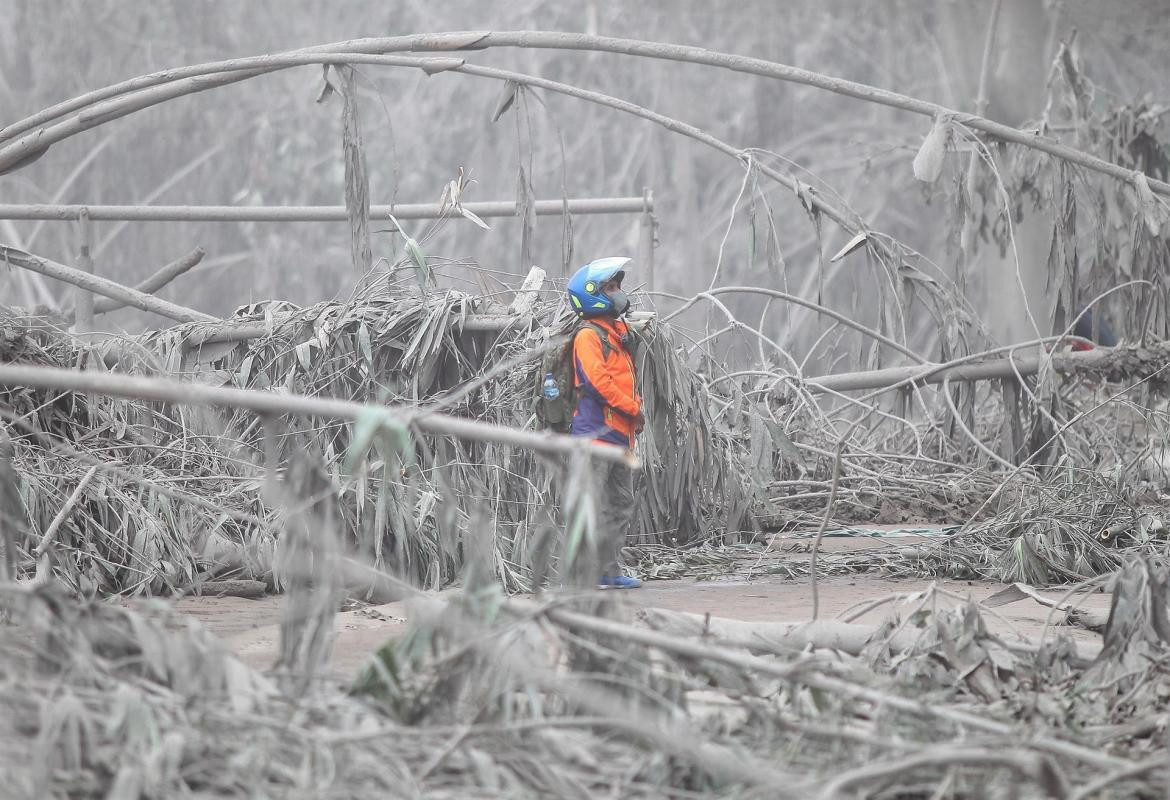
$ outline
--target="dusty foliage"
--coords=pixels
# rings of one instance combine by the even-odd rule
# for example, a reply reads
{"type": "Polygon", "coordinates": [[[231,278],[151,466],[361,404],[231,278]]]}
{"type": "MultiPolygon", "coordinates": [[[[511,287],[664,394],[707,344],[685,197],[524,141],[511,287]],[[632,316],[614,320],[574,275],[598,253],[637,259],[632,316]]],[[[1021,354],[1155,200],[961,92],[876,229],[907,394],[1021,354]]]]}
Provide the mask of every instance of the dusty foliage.
{"type": "MultiPolygon", "coordinates": [[[[408,634],[380,650],[353,687],[317,680],[306,688],[286,666],[267,679],[237,661],[194,622],[148,604],[133,610],[98,602],[77,602],[51,584],[5,591],[5,605],[21,626],[4,630],[0,767],[16,797],[234,797],[309,795],[321,797],[587,797],[613,793],[633,797],[997,797],[1040,798],[1133,797],[1135,777],[1146,785],[1166,767],[1159,745],[1161,722],[1146,711],[1167,697],[1167,577],[1163,567],[1134,558],[1119,573],[1104,646],[1095,651],[1056,636],[1041,644],[990,635],[976,605],[951,606],[933,590],[903,599],[900,613],[853,644],[817,645],[817,622],[783,635],[763,625],[745,638],[727,635],[712,620],[708,634],[660,631],[662,618],[637,625],[622,606],[562,598],[550,605],[510,601],[482,583],[446,602],[419,598],[408,634]]],[[[304,641],[313,624],[305,616],[281,632],[287,642],[304,641]]],[[[328,655],[328,642],[319,639],[310,658],[328,655]]]]}
{"type": "MultiPolygon", "coordinates": [[[[3,411],[15,438],[14,476],[26,517],[19,521],[20,574],[32,574],[37,544],[87,470],[100,466],[49,544],[56,568],[67,584],[85,592],[172,592],[214,575],[233,574],[270,580],[280,513],[264,493],[265,482],[309,443],[321,456],[335,491],[346,549],[419,585],[435,588],[453,581],[463,567],[466,534],[483,518],[493,522],[496,571],[510,589],[531,588],[536,566],[563,523],[552,515],[563,479],[578,486],[581,464],[554,463],[521,449],[421,435],[408,425],[389,431],[376,420],[352,426],[329,419],[268,418],[77,394],[7,389],[3,411]]],[[[520,318],[505,332],[464,331],[465,317],[491,307],[462,293],[370,290],[349,302],[331,302],[304,309],[274,303],[242,310],[241,323],[264,326],[259,338],[189,346],[217,332],[204,326],[183,326],[136,339],[94,346],[14,317],[5,323],[5,360],[147,374],[176,374],[198,382],[394,403],[522,427],[534,424],[529,400],[539,353],[562,328],[554,299],[538,307],[535,322],[520,318]]],[[[852,406],[826,409],[781,370],[718,380],[690,366],[671,326],[656,323],[645,333],[638,361],[651,424],[639,445],[643,460],[634,542],[677,574],[680,557],[658,545],[732,544],[773,528],[817,526],[827,501],[839,429],[852,406]]],[[[1065,518],[1086,503],[1132,509],[1153,498],[1164,480],[1160,451],[1135,445],[1134,429],[1162,430],[1163,415],[1134,406],[1091,418],[1054,439],[1046,454],[1064,464],[1062,472],[1041,464],[1014,474],[1006,491],[979,451],[957,445],[944,406],[918,420],[884,413],[869,427],[851,428],[832,514],[835,521],[951,521],[1004,508],[1005,516],[951,548],[938,572],[1011,577],[1012,569],[993,570],[998,552],[1015,551],[1028,582],[1091,575],[1116,567],[1116,555],[1066,556],[1042,572],[1022,558],[1038,548],[1031,523],[1043,519],[1053,492],[1072,500],[1050,507],[1065,518]],[[1109,456],[1132,476],[1128,483],[1088,480],[1109,456]]],[[[1021,401],[1039,435],[1052,431],[1052,410],[1075,417],[1136,375],[1159,373],[1164,358],[1135,350],[1091,383],[1048,378],[1048,401],[1021,401]]],[[[993,394],[982,406],[975,429],[994,446],[1004,418],[993,394]]],[[[1068,530],[1040,541],[1040,552],[1068,537],[1094,538],[1087,511],[1068,530]]],[[[892,553],[901,570],[931,572],[931,560],[892,553]]]]}
{"type": "MultiPolygon", "coordinates": [[[[554,523],[546,510],[563,476],[582,467],[548,462],[520,449],[422,436],[408,426],[388,431],[376,420],[350,427],[330,419],[259,419],[75,394],[17,390],[6,392],[7,415],[17,438],[16,473],[28,520],[20,545],[26,556],[91,461],[104,465],[55,541],[58,561],[71,585],[95,587],[103,592],[175,590],[214,569],[269,574],[276,512],[262,494],[266,474],[279,472],[307,440],[321,454],[336,492],[348,548],[420,585],[438,587],[454,579],[463,561],[462,542],[473,514],[490,513],[496,528],[497,567],[508,586],[530,585],[532,544],[554,523]]],[[[185,327],[93,348],[50,330],[35,330],[13,318],[7,327],[7,360],[148,374],[180,375],[199,382],[435,408],[518,427],[532,426],[533,354],[548,343],[548,329],[521,318],[510,333],[472,333],[461,330],[466,315],[480,310],[482,302],[456,291],[425,296],[416,292],[369,296],[302,309],[275,303],[244,310],[239,322],[267,325],[266,335],[239,342],[188,345],[191,336],[208,334],[185,327]]],[[[684,365],[666,326],[648,332],[643,350],[643,388],[656,420],[645,441],[644,515],[637,521],[642,540],[683,543],[752,529],[765,463],[748,464],[741,441],[731,432],[714,428],[695,373],[684,365]]]]}

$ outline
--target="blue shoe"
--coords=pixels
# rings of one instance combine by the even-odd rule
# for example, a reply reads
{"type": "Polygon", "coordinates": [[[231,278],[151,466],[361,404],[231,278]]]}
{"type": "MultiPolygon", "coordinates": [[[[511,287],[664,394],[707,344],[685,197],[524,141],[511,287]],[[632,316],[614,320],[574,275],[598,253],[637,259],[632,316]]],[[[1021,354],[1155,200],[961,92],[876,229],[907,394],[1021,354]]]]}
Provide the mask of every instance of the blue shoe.
{"type": "Polygon", "coordinates": [[[642,587],[642,582],[636,578],[622,575],[614,576],[603,575],[598,582],[598,589],[614,588],[619,589],[633,589],[642,587]]]}

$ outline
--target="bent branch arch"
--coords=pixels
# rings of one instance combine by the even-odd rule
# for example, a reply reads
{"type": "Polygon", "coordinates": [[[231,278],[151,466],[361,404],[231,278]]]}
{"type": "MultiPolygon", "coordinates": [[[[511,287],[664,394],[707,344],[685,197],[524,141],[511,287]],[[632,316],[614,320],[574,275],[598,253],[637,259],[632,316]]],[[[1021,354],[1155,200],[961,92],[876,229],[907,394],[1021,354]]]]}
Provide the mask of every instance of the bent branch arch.
{"type": "MultiPolygon", "coordinates": [[[[289,66],[264,61],[288,56],[345,53],[385,54],[393,52],[482,50],[497,47],[597,51],[710,66],[817,87],[826,91],[930,117],[947,116],[961,124],[1001,140],[1029,147],[1124,181],[1133,181],[1134,171],[1031,132],[1020,130],[979,116],[887,90],[759,58],[729,54],[697,47],[576,33],[533,31],[470,31],[359,39],[317,46],[285,54],[198,65],[153,73],[90,92],[0,130],[0,174],[36,159],[55,142],[106,121],[176,97],[225,85],[289,66]],[[129,93],[125,107],[90,111],[48,128],[35,129],[72,112],[129,93]]],[[[1151,190],[1170,197],[1170,184],[1147,176],[1151,190]]],[[[438,64],[402,64],[441,71],[449,67],[438,64]]]]}

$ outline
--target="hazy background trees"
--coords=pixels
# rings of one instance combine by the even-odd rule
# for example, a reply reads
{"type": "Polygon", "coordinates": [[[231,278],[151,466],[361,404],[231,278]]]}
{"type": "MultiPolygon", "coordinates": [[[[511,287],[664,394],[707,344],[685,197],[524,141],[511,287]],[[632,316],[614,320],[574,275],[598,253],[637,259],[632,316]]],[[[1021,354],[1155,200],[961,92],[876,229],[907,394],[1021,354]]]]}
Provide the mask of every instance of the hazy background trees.
{"type": "MultiPolygon", "coordinates": [[[[356,37],[467,29],[536,29],[578,31],[682,43],[767,58],[911,94],[961,109],[974,109],[991,1],[861,0],[584,2],[474,0],[324,3],[295,0],[140,2],[133,0],[0,0],[0,125],[92,88],[165,67],[263,53],[356,37]]],[[[563,97],[539,95],[492,124],[500,85],[470,77],[358,67],[372,202],[432,202],[461,166],[477,180],[468,200],[514,199],[522,164],[538,198],[634,195],[653,189],[659,224],[658,289],[685,296],[706,287],[722,246],[721,283],[749,283],[809,293],[816,289],[817,237],[803,208],[787,190],[764,187],[775,218],[783,259],[769,259],[759,246],[762,211],[742,190],[744,171],[729,159],[639,120],[563,97]]],[[[339,102],[316,105],[321,69],[307,66],[186,98],[119,120],[57,146],[41,161],[0,179],[2,202],[341,204],[343,195],[339,102]]],[[[623,97],[699,126],[738,146],[759,148],[800,166],[804,181],[836,192],[874,227],[894,235],[946,268],[947,185],[923,189],[909,167],[930,121],[801,86],[691,66],[588,53],[494,50],[468,54],[468,60],[536,74],[623,97]]],[[[248,300],[280,298],[303,303],[348,294],[353,284],[346,225],[338,224],[102,224],[97,226],[97,270],[129,284],[198,243],[210,251],[206,262],[163,294],[222,315],[248,300]]],[[[1010,0],[1004,2],[989,84],[987,116],[1018,126],[1040,114],[1052,55],[1075,27],[1077,48],[1103,106],[1168,96],[1170,10],[1159,0],[1117,2],[1010,0]]],[[[519,223],[503,219],[490,232],[452,222],[427,246],[428,254],[466,260],[506,273],[521,274],[519,223]]],[[[993,336],[1008,341],[1023,331],[1014,280],[989,248],[985,271],[967,277],[973,302],[987,317],[993,336]]],[[[637,249],[638,220],[634,216],[575,218],[572,227],[572,263],[637,249]]],[[[75,249],[71,225],[0,222],[0,237],[68,263],[75,249]]],[[[869,277],[847,263],[825,275],[829,304],[866,318],[869,277]]],[[[1049,229],[1020,230],[1020,258],[1030,292],[1043,299],[1049,229]]],[[[534,259],[559,275],[565,235],[560,218],[544,217],[537,221],[534,259]]],[[[779,338],[811,345],[800,328],[811,319],[774,308],[765,327],[779,338]]],[[[3,289],[10,302],[33,302],[27,285],[8,274],[3,289]]],[[[376,233],[375,256],[394,257],[401,244],[376,233]]],[[[129,312],[105,320],[134,330],[151,322],[129,312]]],[[[845,238],[828,225],[819,247],[831,254],[845,238]]],[[[756,320],[762,304],[746,298],[736,308],[756,320]]]]}

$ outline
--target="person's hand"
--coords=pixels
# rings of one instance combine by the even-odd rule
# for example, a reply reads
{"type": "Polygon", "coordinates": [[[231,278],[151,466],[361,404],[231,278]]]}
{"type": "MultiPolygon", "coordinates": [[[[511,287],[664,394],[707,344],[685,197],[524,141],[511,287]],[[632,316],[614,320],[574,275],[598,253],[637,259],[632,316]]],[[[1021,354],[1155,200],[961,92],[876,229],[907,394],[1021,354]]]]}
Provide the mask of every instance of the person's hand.
{"type": "Polygon", "coordinates": [[[635,433],[640,433],[644,430],[645,424],[645,417],[643,413],[639,411],[634,418],[635,433]]]}

